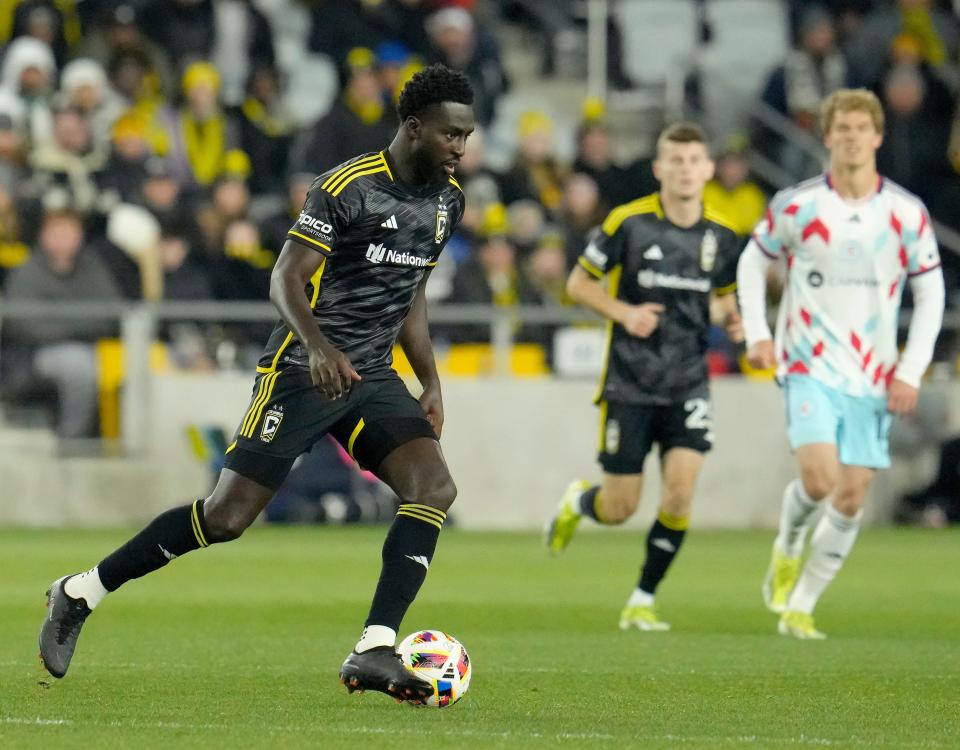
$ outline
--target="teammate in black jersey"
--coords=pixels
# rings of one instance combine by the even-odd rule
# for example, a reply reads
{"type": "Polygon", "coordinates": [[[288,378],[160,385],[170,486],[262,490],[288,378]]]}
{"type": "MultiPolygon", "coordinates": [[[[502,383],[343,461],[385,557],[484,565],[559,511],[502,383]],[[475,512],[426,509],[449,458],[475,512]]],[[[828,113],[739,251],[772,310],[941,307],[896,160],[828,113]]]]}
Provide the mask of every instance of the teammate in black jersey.
{"type": "Polygon", "coordinates": [[[655,590],[678,551],[688,525],[694,485],[713,438],[705,356],[711,316],[711,292],[715,292],[715,315],[723,319],[730,339],[742,340],[734,292],[740,241],[724,220],[702,204],[703,189],[715,171],[702,129],[690,123],[678,123],[667,128],[658,139],[654,172],[662,190],[614,209],[585,249],[566,286],[572,298],[608,318],[606,360],[596,399],[601,415],[599,461],[605,473],[600,486],[581,481],[571,483],[547,529],[547,545],[556,554],[565,549],[584,514],[603,524],[621,524],[634,514],[641,496],[643,463],[654,442],[659,445],[663,491],[659,514],[647,537],[647,555],[638,585],[620,616],[621,629],[668,630],[670,625],[658,619],[653,607],[655,590]],[[599,282],[606,275],[609,295],[599,282]]]}
{"type": "Polygon", "coordinates": [[[383,546],[381,574],[361,639],[341,667],[340,677],[350,690],[374,689],[417,703],[433,689],[403,667],[394,649],[397,628],[425,578],[446,513],[457,493],[438,443],[443,423],[441,392],[429,336],[424,289],[429,274],[464,211],[463,196],[453,174],[474,125],[472,89],[464,76],[438,64],[416,74],[403,90],[398,105],[401,127],[386,151],[362,155],[323,174],[312,184],[303,210],[289,233],[272,275],[270,297],[281,316],[260,363],[250,405],[227,452],[225,467],[211,496],[163,514],[89,572],[56,580],[48,593],[49,612],[40,634],[41,658],[56,678],[66,674],[83,621],[106,594],[192,550],[238,538],[266,506],[298,455],[327,433],[333,434],[359,463],[373,471],[402,499],[383,546]],[[394,342],[400,342],[424,390],[418,400],[412,397],[391,366],[394,342]]]}

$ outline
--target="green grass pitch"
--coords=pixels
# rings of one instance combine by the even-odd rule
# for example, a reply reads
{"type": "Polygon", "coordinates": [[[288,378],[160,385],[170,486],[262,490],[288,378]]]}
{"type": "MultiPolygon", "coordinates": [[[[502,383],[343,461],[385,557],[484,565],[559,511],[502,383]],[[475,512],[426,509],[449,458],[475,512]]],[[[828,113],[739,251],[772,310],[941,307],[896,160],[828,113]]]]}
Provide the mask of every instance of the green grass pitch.
{"type": "Polygon", "coordinates": [[[235,543],[195,553],[109,597],[87,624],[69,675],[63,681],[44,679],[35,655],[45,587],[57,575],[87,567],[128,536],[125,532],[0,530],[0,748],[400,748],[410,746],[465,748],[959,748],[960,737],[960,533],[907,530],[866,531],[818,610],[818,625],[831,636],[824,642],[799,642],[779,637],[758,596],[772,534],[757,532],[694,532],[660,592],[660,611],[675,626],[671,634],[618,631],[618,611],[634,583],[643,541],[640,533],[582,533],[561,559],[549,559],[535,535],[445,532],[426,585],[404,623],[404,633],[427,627],[446,629],[464,641],[476,666],[471,690],[458,705],[441,710],[401,707],[379,693],[349,696],[337,681],[337,668],[358,634],[378,572],[383,528],[257,528],[235,543]]]}

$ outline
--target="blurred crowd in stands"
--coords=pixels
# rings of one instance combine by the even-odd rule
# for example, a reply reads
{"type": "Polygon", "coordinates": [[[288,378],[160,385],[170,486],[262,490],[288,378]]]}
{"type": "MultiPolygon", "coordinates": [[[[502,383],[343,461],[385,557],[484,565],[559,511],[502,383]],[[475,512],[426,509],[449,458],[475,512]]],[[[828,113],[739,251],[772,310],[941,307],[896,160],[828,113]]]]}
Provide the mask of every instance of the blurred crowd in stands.
{"type": "MultiPolygon", "coordinates": [[[[635,137],[612,127],[601,102],[587,100],[576,123],[575,156],[562,160],[556,145],[557,123],[540,110],[523,111],[516,124],[516,151],[507,169],[493,170],[484,151],[501,97],[512,88],[495,31],[505,23],[520,24],[544,49],[538,75],[554,75],[558,35],[585,20],[582,1],[558,0],[12,0],[0,3],[0,282],[4,299],[266,300],[271,268],[315,175],[355,155],[387,147],[398,125],[394,104],[402,86],[420,67],[438,60],[466,73],[475,87],[478,127],[457,174],[467,196],[468,212],[431,279],[430,298],[461,303],[568,305],[564,282],[590,231],[611,207],[656,190],[648,158],[618,163],[616,139],[635,137]]],[[[928,0],[787,2],[794,46],[763,87],[762,99],[816,138],[818,101],[840,86],[862,85],[878,91],[887,109],[888,125],[880,162],[883,172],[924,198],[939,221],[960,228],[960,125],[956,104],[960,75],[960,23],[950,4],[928,0]]],[[[43,381],[95,388],[96,366],[89,342],[116,333],[116,326],[97,322],[8,320],[4,323],[0,375],[4,391],[21,395],[43,381]]],[[[706,196],[746,236],[763,210],[771,186],[752,182],[744,152],[753,144],[798,178],[821,169],[774,132],[760,128],[725,137],[718,150],[718,173],[706,196]]],[[[252,361],[265,338],[263,326],[171,327],[164,330],[176,365],[198,369],[252,361]]],[[[619,91],[635,85],[623,68],[623,32],[612,19],[607,29],[608,86],[619,91]]],[[[487,341],[489,326],[462,326],[438,330],[449,341],[487,341]]],[[[91,410],[71,410],[77,423],[60,425],[63,433],[82,434],[90,428],[91,410]]],[[[550,331],[540,326],[517,331],[519,339],[548,344],[550,331]]]]}

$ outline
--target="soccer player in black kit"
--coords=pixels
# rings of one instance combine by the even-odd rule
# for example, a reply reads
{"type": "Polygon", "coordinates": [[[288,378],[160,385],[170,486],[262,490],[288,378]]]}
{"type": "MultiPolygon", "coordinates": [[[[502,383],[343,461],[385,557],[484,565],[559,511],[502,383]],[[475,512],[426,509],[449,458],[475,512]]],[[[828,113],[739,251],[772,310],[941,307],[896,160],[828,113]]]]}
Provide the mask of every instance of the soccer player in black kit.
{"type": "Polygon", "coordinates": [[[620,616],[620,629],[667,630],[670,626],[658,618],[654,608],[654,593],[678,551],[688,526],[694,485],[713,440],[706,354],[712,291],[715,317],[722,319],[732,340],[743,340],[735,296],[736,263],[742,243],[720,215],[703,206],[703,190],[715,171],[702,129],[692,123],[677,123],[667,128],[658,139],[654,170],[661,191],[613,209],[584,251],[566,284],[571,297],[607,318],[606,362],[596,398],[601,414],[599,461],[605,474],[600,486],[577,480],[570,485],[546,531],[547,547],[556,554],[566,549],[583,515],[610,526],[622,523],[634,514],[642,494],[644,461],[654,442],[659,445],[662,485],[662,497],[658,517],[649,531],[641,577],[620,616]],[[608,280],[608,294],[599,282],[605,276],[608,280]]]}
{"type": "Polygon", "coordinates": [[[225,467],[211,496],[166,512],[88,572],[58,579],[48,591],[48,615],[39,634],[42,663],[56,678],[66,674],[83,622],[106,594],[190,551],[238,538],[267,505],[297,457],[325,434],[332,434],[356,460],[388,484],[402,501],[382,547],[382,570],[360,641],[341,666],[340,677],[349,690],[377,690],[416,703],[433,693],[433,687],[404,668],[394,648],[400,622],[425,579],[445,517],[457,493],[438,443],[443,423],[441,392],[428,329],[424,289],[428,276],[464,211],[464,198],[453,174],[474,125],[472,89],[464,76],[438,64],[416,74],[401,93],[398,108],[401,124],[393,142],[382,152],[362,155],[324,173],[313,182],[300,216],[291,229],[272,273],[270,298],[282,316],[258,365],[252,400],[227,451],[225,467]],[[419,400],[412,397],[391,366],[394,342],[400,343],[424,389],[419,400]]]}

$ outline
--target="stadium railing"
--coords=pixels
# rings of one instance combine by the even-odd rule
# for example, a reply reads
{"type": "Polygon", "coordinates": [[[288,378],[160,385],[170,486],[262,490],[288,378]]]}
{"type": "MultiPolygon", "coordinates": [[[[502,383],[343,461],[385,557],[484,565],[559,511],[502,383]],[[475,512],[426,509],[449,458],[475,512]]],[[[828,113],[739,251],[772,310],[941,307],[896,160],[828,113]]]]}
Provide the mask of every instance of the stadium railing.
{"type": "MultiPolygon", "coordinates": [[[[147,433],[151,374],[151,358],[160,325],[165,322],[186,321],[214,323],[276,322],[278,313],[270,303],[225,302],[127,303],[105,302],[67,302],[52,304],[47,301],[9,301],[0,301],[0,327],[5,319],[91,319],[119,321],[123,353],[123,397],[120,405],[119,430],[124,453],[137,456],[144,450],[143,439],[147,433]]],[[[491,354],[490,375],[508,375],[511,371],[511,356],[519,326],[524,324],[565,326],[599,322],[599,317],[582,309],[521,306],[511,308],[483,305],[436,304],[430,307],[429,316],[432,325],[465,324],[489,326],[491,354]]],[[[948,311],[943,328],[953,331],[960,330],[960,311],[948,311]]],[[[905,311],[900,324],[905,328],[909,323],[909,311],[905,311]]]]}

